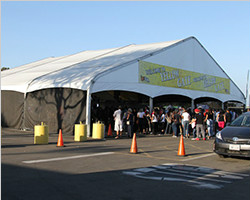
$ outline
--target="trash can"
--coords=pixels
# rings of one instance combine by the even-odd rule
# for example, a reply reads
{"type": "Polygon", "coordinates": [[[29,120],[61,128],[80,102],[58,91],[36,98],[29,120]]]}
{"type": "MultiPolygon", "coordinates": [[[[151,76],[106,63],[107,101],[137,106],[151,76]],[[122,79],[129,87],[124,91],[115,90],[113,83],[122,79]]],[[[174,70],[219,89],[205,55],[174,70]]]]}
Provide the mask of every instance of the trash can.
{"type": "Polygon", "coordinates": [[[92,134],[92,138],[95,139],[104,139],[104,124],[99,122],[93,124],[92,134]]]}
{"type": "Polygon", "coordinates": [[[82,124],[82,122],[79,123],[81,124],[75,124],[75,128],[74,135],[75,133],[74,137],[74,141],[80,142],[82,141],[86,141],[87,139],[87,126],[86,124],[82,124]]]}
{"type": "Polygon", "coordinates": [[[35,125],[34,128],[34,144],[48,144],[49,130],[48,126],[46,125],[42,122],[41,121],[41,125],[35,125]]]}

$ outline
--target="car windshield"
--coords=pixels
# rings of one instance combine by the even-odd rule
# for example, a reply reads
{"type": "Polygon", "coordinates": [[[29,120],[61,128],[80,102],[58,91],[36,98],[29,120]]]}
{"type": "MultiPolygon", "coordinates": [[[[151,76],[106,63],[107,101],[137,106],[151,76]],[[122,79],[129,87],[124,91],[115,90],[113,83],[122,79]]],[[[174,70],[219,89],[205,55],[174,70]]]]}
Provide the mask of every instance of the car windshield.
{"type": "Polygon", "coordinates": [[[233,121],[230,125],[233,126],[243,126],[250,127],[250,115],[242,115],[240,116],[233,121]]]}

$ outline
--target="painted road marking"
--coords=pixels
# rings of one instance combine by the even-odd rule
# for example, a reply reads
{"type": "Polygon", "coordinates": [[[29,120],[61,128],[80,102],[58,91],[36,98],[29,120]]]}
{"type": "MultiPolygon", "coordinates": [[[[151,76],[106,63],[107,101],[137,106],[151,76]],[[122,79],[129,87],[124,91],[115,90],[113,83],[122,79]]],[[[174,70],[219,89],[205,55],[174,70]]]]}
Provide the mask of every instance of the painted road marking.
{"type": "Polygon", "coordinates": [[[155,173],[157,173],[169,175],[179,176],[189,178],[193,178],[197,180],[197,179],[206,180],[217,182],[227,183],[231,183],[230,181],[218,180],[217,179],[205,178],[205,177],[200,175],[198,176],[189,175],[185,174],[177,173],[169,172],[155,171],[155,173]]]}
{"type": "Polygon", "coordinates": [[[212,153],[208,154],[196,157],[193,157],[181,160],[181,161],[185,162],[183,161],[188,161],[198,159],[207,157],[211,156],[216,155],[215,153],[212,153]]]}
{"type": "Polygon", "coordinates": [[[75,159],[82,158],[91,157],[98,156],[107,155],[114,154],[114,152],[103,152],[105,153],[100,153],[88,154],[75,156],[63,157],[54,158],[46,159],[36,160],[26,161],[22,161],[23,163],[28,164],[38,163],[47,162],[59,161],[64,160],[75,159]]]}
{"type": "MultiPolygon", "coordinates": [[[[211,173],[213,174],[208,174],[204,176],[209,177],[213,177],[220,178],[220,177],[232,179],[243,179],[243,177],[231,175],[221,174],[211,173]]],[[[199,172],[195,172],[183,171],[172,169],[167,169],[170,170],[168,171],[181,173],[188,174],[201,176],[203,175],[205,175],[199,172]]]]}
{"type": "Polygon", "coordinates": [[[127,171],[123,171],[123,174],[139,178],[160,181],[167,181],[184,182],[191,186],[201,188],[214,189],[218,189],[223,188],[225,184],[229,184],[234,181],[242,179],[249,176],[248,174],[243,174],[239,173],[229,172],[219,170],[210,168],[197,166],[187,165],[171,163],[161,165],[148,167],[146,168],[139,168],[127,171]]]}

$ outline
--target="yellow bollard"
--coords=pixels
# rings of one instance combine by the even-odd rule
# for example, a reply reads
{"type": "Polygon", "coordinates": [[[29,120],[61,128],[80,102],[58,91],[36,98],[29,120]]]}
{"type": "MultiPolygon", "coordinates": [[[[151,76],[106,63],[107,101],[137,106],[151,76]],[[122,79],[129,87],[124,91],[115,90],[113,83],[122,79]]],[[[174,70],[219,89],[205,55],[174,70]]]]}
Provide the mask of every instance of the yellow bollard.
{"type": "Polygon", "coordinates": [[[94,123],[93,125],[92,138],[95,139],[104,139],[104,124],[103,124],[99,122],[98,123],[94,123]]]}
{"type": "Polygon", "coordinates": [[[81,121],[80,124],[75,124],[75,130],[74,141],[80,142],[82,141],[86,141],[87,139],[87,125],[83,124],[82,123],[81,121]]]}
{"type": "Polygon", "coordinates": [[[34,144],[48,144],[49,130],[47,125],[46,125],[42,122],[41,121],[41,125],[35,125],[34,130],[34,144]]]}

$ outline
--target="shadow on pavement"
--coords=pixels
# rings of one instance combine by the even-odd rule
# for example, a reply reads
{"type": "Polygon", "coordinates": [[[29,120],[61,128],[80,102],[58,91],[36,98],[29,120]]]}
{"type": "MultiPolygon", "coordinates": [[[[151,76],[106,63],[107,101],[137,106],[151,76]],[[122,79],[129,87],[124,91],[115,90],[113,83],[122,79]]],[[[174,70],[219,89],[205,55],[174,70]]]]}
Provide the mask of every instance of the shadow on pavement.
{"type": "MultiPolygon", "coordinates": [[[[201,199],[205,200],[212,199],[245,199],[249,198],[249,178],[235,181],[237,184],[228,184],[223,188],[219,190],[203,189],[198,189],[190,187],[190,183],[180,182],[148,180],[149,179],[142,179],[124,174],[123,170],[100,172],[84,174],[72,174],[62,173],[12,165],[2,164],[2,199],[15,200],[39,200],[48,200],[57,199],[64,200],[68,199],[77,200],[90,199],[99,200],[152,200],[150,199],[158,200],[163,199],[174,200],[193,199],[191,200],[201,199]],[[234,186],[238,184],[238,188],[234,186]]],[[[125,171],[133,170],[135,169],[126,169],[125,171]]]]}

